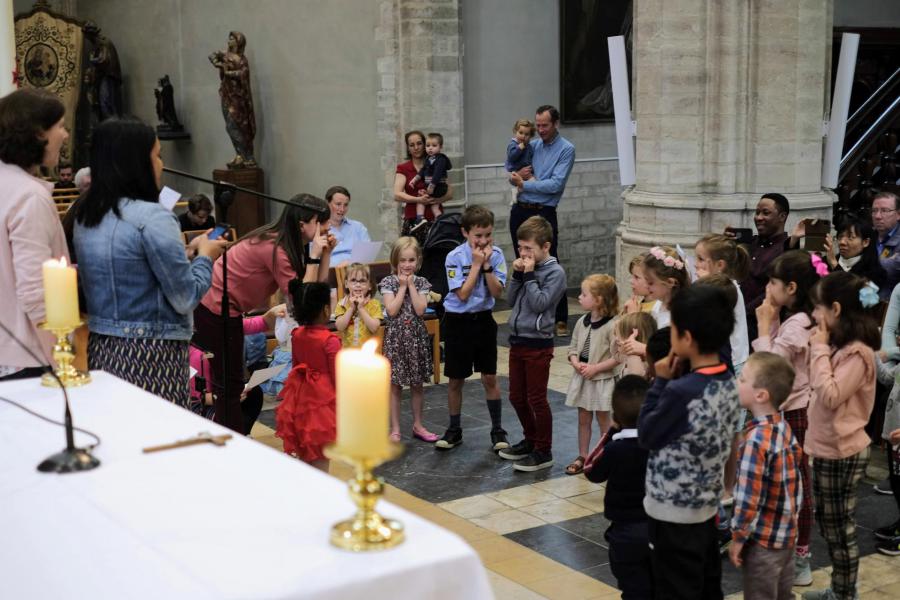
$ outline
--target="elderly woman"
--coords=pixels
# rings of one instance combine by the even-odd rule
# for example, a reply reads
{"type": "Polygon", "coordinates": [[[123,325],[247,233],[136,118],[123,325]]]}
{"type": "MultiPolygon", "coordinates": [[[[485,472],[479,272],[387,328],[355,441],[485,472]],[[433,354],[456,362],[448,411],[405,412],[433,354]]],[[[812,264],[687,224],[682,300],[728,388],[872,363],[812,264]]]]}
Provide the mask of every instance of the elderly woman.
{"type": "Polygon", "coordinates": [[[404,137],[407,150],[407,161],[397,165],[393,189],[395,202],[404,203],[404,214],[401,235],[413,235],[422,245],[430,225],[420,226],[413,231],[416,221],[416,204],[426,204],[425,222],[429,223],[433,222],[435,217],[429,206],[452,200],[453,195],[452,186],[448,184],[446,194],[439,198],[434,198],[425,194],[426,186],[424,180],[418,179],[411,187],[410,184],[425,164],[426,157],[425,148],[425,135],[420,131],[414,130],[406,133],[404,137]]]}
{"type": "Polygon", "coordinates": [[[40,365],[49,361],[53,338],[36,327],[46,317],[42,281],[42,262],[52,258],[68,257],[65,237],[52,197],[53,184],[36,177],[39,167],[54,168],[59,161],[60,149],[69,135],[64,126],[64,106],[54,95],[42,91],[23,89],[11,93],[0,100],[0,224],[0,300],[0,318],[6,328],[36,356],[37,360],[24,350],[4,332],[0,331],[0,380],[38,376],[43,370],[40,365]]]}

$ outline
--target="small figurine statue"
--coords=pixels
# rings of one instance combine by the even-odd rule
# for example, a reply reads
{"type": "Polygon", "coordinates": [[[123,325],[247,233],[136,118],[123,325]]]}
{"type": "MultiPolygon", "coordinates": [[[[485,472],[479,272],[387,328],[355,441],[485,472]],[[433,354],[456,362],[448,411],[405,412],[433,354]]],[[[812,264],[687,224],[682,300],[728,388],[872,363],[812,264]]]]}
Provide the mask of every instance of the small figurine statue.
{"type": "Polygon", "coordinates": [[[123,115],[121,90],[122,78],[120,64],[115,46],[105,36],[101,35],[99,26],[89,21],[83,28],[84,37],[92,43],[92,49],[89,56],[90,68],[91,73],[87,74],[85,79],[92,82],[94,90],[90,95],[93,101],[93,108],[98,120],[102,121],[110,117],[123,115]]]}
{"type": "Polygon", "coordinates": [[[158,80],[158,84],[154,91],[156,100],[156,112],[160,123],[157,127],[157,131],[165,131],[178,132],[183,131],[183,127],[180,123],[177,116],[174,104],[174,89],[167,74],[158,80]]]}
{"type": "Polygon", "coordinates": [[[250,81],[249,63],[244,54],[246,39],[242,32],[231,31],[228,38],[227,51],[215,51],[209,57],[211,64],[218,69],[221,81],[219,91],[223,116],[226,124],[226,129],[236,152],[235,158],[227,164],[228,168],[256,167],[253,148],[255,133],[255,119],[250,81]]]}

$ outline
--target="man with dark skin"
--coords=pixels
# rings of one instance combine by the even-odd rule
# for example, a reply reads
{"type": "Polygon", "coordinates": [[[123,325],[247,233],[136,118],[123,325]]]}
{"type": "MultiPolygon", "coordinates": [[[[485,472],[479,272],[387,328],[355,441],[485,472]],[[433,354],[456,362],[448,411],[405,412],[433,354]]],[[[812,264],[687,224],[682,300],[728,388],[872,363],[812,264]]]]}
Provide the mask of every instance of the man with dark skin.
{"type": "MultiPolygon", "coordinates": [[[[786,250],[789,238],[785,231],[785,225],[790,209],[789,203],[786,197],[777,193],[768,193],[763,195],[757,203],[754,220],[758,235],[753,236],[749,249],[751,259],[750,272],[746,279],[740,283],[747,314],[748,335],[750,340],[757,338],[757,331],[755,311],[765,298],[765,289],[768,282],[767,271],[771,262],[786,250]]],[[[729,226],[724,234],[734,238],[734,232],[729,226]]]]}

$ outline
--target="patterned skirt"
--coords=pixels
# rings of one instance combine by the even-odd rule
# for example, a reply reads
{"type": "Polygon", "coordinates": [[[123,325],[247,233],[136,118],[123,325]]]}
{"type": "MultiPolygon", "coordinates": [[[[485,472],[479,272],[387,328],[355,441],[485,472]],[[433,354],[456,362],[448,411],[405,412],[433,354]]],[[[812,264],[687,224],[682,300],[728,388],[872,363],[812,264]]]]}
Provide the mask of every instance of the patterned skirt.
{"type": "Polygon", "coordinates": [[[117,337],[90,332],[88,348],[89,369],[105,371],[164,399],[183,407],[187,407],[189,398],[189,341],[117,337]]]}

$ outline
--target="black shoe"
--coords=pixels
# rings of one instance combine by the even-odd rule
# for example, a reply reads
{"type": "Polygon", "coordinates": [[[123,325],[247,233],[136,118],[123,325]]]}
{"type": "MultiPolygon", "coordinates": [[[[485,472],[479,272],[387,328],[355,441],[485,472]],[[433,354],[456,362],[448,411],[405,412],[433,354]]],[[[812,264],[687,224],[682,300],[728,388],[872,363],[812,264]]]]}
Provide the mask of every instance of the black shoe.
{"type": "Polygon", "coordinates": [[[409,234],[413,234],[414,233],[420,229],[427,226],[429,223],[427,220],[423,219],[421,220],[420,220],[414,225],[410,228],[409,233],[409,234]]]}
{"type": "Polygon", "coordinates": [[[461,444],[462,444],[462,428],[448,428],[442,438],[434,443],[434,448],[441,450],[449,450],[461,444]]]}
{"type": "Polygon", "coordinates": [[[535,450],[525,458],[514,463],[513,470],[528,472],[532,472],[552,467],[553,465],[553,458],[551,452],[547,451],[539,451],[535,450]]]}
{"type": "Polygon", "coordinates": [[[510,447],[499,451],[498,455],[502,458],[515,461],[523,459],[530,455],[533,450],[533,445],[526,440],[522,440],[522,441],[510,447]]]}
{"type": "Polygon", "coordinates": [[[509,448],[510,447],[507,436],[507,432],[501,428],[492,429],[490,434],[492,446],[492,450],[497,451],[509,448]]]}
{"type": "Polygon", "coordinates": [[[883,495],[893,495],[890,479],[888,478],[878,483],[873,486],[875,493],[883,495]]]}
{"type": "Polygon", "coordinates": [[[900,537],[896,537],[890,540],[883,541],[876,543],[876,550],[880,553],[890,556],[896,556],[900,555],[900,537]]]}
{"type": "Polygon", "coordinates": [[[878,528],[874,530],[874,534],[877,539],[888,541],[894,540],[896,538],[900,537],[900,519],[890,525],[878,528]]]}

